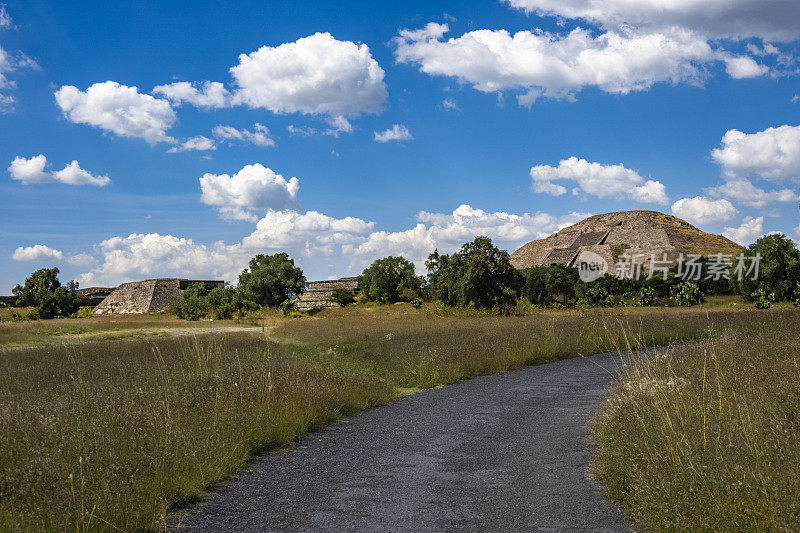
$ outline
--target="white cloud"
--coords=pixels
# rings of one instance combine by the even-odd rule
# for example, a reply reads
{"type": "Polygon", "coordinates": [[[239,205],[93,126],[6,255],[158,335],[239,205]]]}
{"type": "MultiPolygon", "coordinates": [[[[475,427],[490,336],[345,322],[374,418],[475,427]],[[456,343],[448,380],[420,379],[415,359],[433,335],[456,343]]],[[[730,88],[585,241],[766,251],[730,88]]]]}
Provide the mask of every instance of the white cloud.
{"type": "Polygon", "coordinates": [[[167,150],[168,153],[173,153],[189,151],[205,151],[216,150],[216,146],[214,141],[204,136],[195,136],[182,141],[179,146],[175,146],[167,150]]]}
{"type": "Polygon", "coordinates": [[[32,261],[43,262],[48,261],[61,260],[64,258],[64,254],[60,251],[38,243],[37,245],[25,247],[20,247],[16,248],[12,255],[12,259],[16,261],[32,261]]]}
{"type": "Polygon", "coordinates": [[[446,24],[430,23],[420,30],[402,30],[394,40],[397,62],[418,64],[425,74],[455,77],[482,92],[496,92],[512,89],[528,91],[518,96],[520,105],[530,106],[538,97],[569,98],[586,86],[595,86],[606,92],[620,94],[649,89],[654,84],[659,82],[700,84],[706,75],[706,64],[725,60],[734,76],[756,73],[750,61],[739,60],[731,54],[714,50],[706,40],[686,29],[672,28],[644,34],[628,28],[621,31],[610,31],[597,35],[587,29],[577,28],[563,36],[543,31],[522,31],[512,34],[505,30],[479,30],[466,33],[458,38],[442,39],[449,29],[446,24]]]}
{"type": "Polygon", "coordinates": [[[405,125],[399,124],[395,124],[390,128],[380,132],[374,132],[374,141],[381,143],[385,143],[391,141],[396,141],[413,140],[413,137],[405,125]]]}
{"type": "Polygon", "coordinates": [[[755,218],[751,217],[745,217],[739,227],[726,227],[722,234],[742,246],[748,246],[754,242],[764,234],[763,227],[764,216],[755,218]]]}
{"type": "Polygon", "coordinates": [[[230,141],[237,141],[248,142],[257,146],[268,147],[275,146],[275,141],[271,138],[269,129],[259,123],[255,123],[252,131],[244,129],[237,129],[231,126],[227,126],[219,125],[213,128],[212,134],[219,139],[230,141]]]}
{"type": "Polygon", "coordinates": [[[94,256],[86,253],[79,253],[67,259],[68,263],[83,268],[89,268],[93,266],[99,262],[94,256]]]}
{"type": "Polygon", "coordinates": [[[722,185],[715,187],[707,188],[705,192],[716,197],[724,197],[732,199],[749,206],[758,208],[762,208],[773,202],[791,202],[800,201],[800,197],[796,193],[789,189],[774,190],[769,192],[755,186],[748,179],[730,179],[722,185]]]}
{"type": "Polygon", "coordinates": [[[760,132],[749,134],[733,129],[726,132],[721,141],[721,148],[713,149],[710,156],[722,167],[723,174],[729,178],[739,179],[754,175],[774,181],[787,180],[800,182],[800,126],[783,125],[778,127],[772,127],[760,132]]]}
{"type": "Polygon", "coordinates": [[[97,247],[102,255],[101,265],[77,277],[81,286],[104,285],[115,285],[123,282],[158,277],[220,278],[233,281],[250,256],[235,246],[227,246],[220,241],[209,246],[194,243],[192,239],[181,238],[170,235],[150,234],[131,234],[126,237],[115,237],[102,241],[97,247]]]}
{"type": "Polygon", "coordinates": [[[62,183],[72,185],[83,185],[104,186],[112,182],[107,175],[94,175],[80,167],[78,161],[74,160],[65,166],[62,170],[56,171],[44,170],[48,163],[44,155],[40,154],[29,159],[18,156],[12,161],[8,169],[12,179],[21,181],[24,185],[46,183],[62,183]]]}
{"type": "Polygon", "coordinates": [[[672,213],[677,216],[695,224],[702,225],[708,225],[728,221],[738,214],[738,210],[727,200],[724,199],[714,200],[700,196],[690,198],[685,198],[677,200],[672,206],[672,213]]]}
{"type": "Polygon", "coordinates": [[[441,105],[442,109],[448,111],[461,111],[461,110],[457,103],[455,99],[451,98],[443,98],[441,105]]]}
{"type": "Polygon", "coordinates": [[[464,243],[479,235],[484,235],[493,239],[496,244],[512,252],[524,243],[536,238],[542,238],[562,228],[575,223],[590,215],[583,213],[571,213],[562,217],[557,217],[541,212],[533,214],[525,213],[520,215],[503,212],[486,212],[464,204],[449,214],[421,212],[417,215],[418,224],[407,230],[395,232],[378,231],[371,234],[363,243],[352,247],[345,247],[345,253],[361,259],[361,265],[386,255],[401,255],[414,262],[418,269],[422,269],[427,256],[436,249],[448,253],[456,250],[464,243]]]}
{"type": "Polygon", "coordinates": [[[769,68],[756,62],[755,60],[747,56],[729,56],[724,59],[726,66],[726,71],[731,78],[738,79],[758,77],[767,73],[769,68]]]}
{"type": "Polygon", "coordinates": [[[252,53],[239,55],[239,64],[229,69],[237,86],[233,99],[234,103],[247,105],[252,108],[265,108],[276,113],[293,113],[316,114],[337,117],[355,116],[361,113],[379,113],[388,95],[384,80],[384,71],[373,58],[368,47],[348,41],[338,41],[328,33],[316,34],[274,47],[264,46],[252,53]]]}
{"type": "MultiPolygon", "coordinates": [[[[15,57],[0,46],[0,91],[7,89],[15,89],[16,83],[7,76],[12,72],[21,69],[37,69],[39,68],[36,62],[25,55],[18,52],[15,57]]],[[[12,95],[0,93],[0,113],[4,113],[12,111],[16,99],[12,95]]]]}
{"type": "Polygon", "coordinates": [[[800,95],[796,94],[791,99],[791,103],[800,103],[800,95]]]}
{"type": "Polygon", "coordinates": [[[639,202],[665,204],[669,201],[664,184],[658,181],[646,180],[634,170],[626,168],[622,164],[614,165],[605,165],[584,160],[573,156],[568,159],[560,161],[558,167],[542,165],[532,167],[529,174],[533,180],[533,188],[535,192],[559,196],[567,193],[567,188],[554,182],[560,180],[574,181],[578,186],[578,192],[604,198],[630,199],[639,202]]]}
{"type": "Polygon", "coordinates": [[[222,218],[255,222],[259,219],[251,210],[283,210],[297,207],[297,193],[299,189],[299,180],[294,176],[288,181],[281,175],[258,163],[251,165],[247,165],[233,175],[224,174],[218,175],[207,173],[199,180],[202,191],[201,202],[217,207],[222,218]]]}
{"type": "Polygon", "coordinates": [[[73,86],[62,86],[55,94],[57,104],[67,119],[73,122],[97,127],[124,137],[137,137],[145,140],[152,145],[159,142],[176,143],[175,139],[165,133],[176,121],[176,114],[167,100],[157,99],[150,95],[139,93],[138,88],[126,86],[112,81],[92,84],[85,92],[73,86]]]}
{"type": "Polygon", "coordinates": [[[185,82],[177,82],[165,85],[161,85],[154,87],[152,93],[164,96],[174,104],[179,105],[186,103],[205,109],[223,108],[230,105],[230,93],[221,82],[204,81],[200,84],[185,82]]]}
{"type": "Polygon", "coordinates": [[[253,233],[242,240],[242,245],[249,249],[259,249],[266,248],[275,250],[282,249],[305,250],[304,255],[318,254],[329,255],[334,253],[336,246],[358,242],[374,228],[374,224],[352,216],[339,219],[314,211],[310,211],[303,214],[293,210],[278,211],[269,210],[263,218],[259,220],[253,233]]]}
{"type": "Polygon", "coordinates": [[[710,38],[738,38],[757,37],[777,41],[791,41],[800,37],[800,5],[794,0],[679,0],[506,0],[511,6],[542,15],[553,15],[573,19],[580,18],[596,23],[610,29],[628,24],[651,30],[679,26],[699,33],[710,38]]]}
{"type": "Polygon", "coordinates": [[[13,23],[11,18],[7,11],[5,4],[0,4],[0,29],[9,29],[13,28],[13,23]]]}

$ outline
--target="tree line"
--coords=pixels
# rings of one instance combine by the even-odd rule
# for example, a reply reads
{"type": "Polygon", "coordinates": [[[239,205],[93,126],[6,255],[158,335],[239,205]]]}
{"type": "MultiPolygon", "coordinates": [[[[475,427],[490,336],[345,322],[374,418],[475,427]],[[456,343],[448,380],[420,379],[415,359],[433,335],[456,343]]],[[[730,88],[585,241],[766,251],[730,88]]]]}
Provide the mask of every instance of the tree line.
{"type": "MultiPolygon", "coordinates": [[[[792,240],[778,233],[761,238],[744,252],[747,257],[761,256],[759,279],[733,275],[733,265],[728,277],[687,280],[680,277],[676,267],[646,279],[623,279],[608,275],[589,283],[581,281],[576,269],[561,265],[535,266],[520,270],[513,267],[508,252],[500,249],[486,236],[477,237],[452,254],[431,253],[425,263],[426,276],[417,275],[414,264],[401,256],[389,256],[376,260],[362,272],[358,279],[358,300],[382,303],[409,302],[415,307],[421,307],[424,301],[440,301],[444,306],[507,310],[523,302],[540,307],[569,306],[582,302],[589,306],[640,305],[669,305],[690,306],[702,302],[705,295],[738,294],[759,308],[766,308],[776,301],[791,301],[800,306],[800,252],[792,240]]],[[[171,303],[177,317],[193,320],[204,318],[227,319],[261,308],[278,308],[288,315],[296,309],[295,299],[305,291],[307,281],[303,272],[285,252],[272,255],[258,254],[239,275],[237,287],[226,284],[208,291],[203,284],[193,284],[171,303]]],[[[80,307],[77,282],[72,281],[62,286],[58,279],[59,268],[38,270],[13,289],[17,305],[34,307],[39,318],[73,317],[80,307]]],[[[343,307],[355,302],[356,294],[347,289],[335,289],[332,300],[343,307]]]]}

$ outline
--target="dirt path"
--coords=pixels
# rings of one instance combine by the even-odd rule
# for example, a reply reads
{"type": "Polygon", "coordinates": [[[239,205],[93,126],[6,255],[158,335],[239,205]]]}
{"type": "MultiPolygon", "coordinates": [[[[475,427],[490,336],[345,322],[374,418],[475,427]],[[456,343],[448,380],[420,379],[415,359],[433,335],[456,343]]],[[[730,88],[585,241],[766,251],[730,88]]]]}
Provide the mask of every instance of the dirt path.
{"type": "Polygon", "coordinates": [[[599,355],[530,367],[503,375],[485,376],[406,397],[384,407],[373,409],[300,440],[292,450],[264,455],[256,459],[242,472],[225,482],[198,508],[176,515],[171,522],[173,529],[197,531],[429,531],[459,530],[478,531],[630,531],[619,510],[605,500],[600,487],[587,477],[590,461],[586,428],[591,414],[606,392],[619,362],[619,355],[599,355]]]}

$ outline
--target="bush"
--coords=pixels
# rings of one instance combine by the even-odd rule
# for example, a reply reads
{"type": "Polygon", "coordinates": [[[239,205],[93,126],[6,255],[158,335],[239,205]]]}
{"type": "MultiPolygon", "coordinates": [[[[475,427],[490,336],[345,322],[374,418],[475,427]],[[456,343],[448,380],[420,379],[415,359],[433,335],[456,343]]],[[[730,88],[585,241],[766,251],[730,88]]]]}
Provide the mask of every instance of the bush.
{"type": "Polygon", "coordinates": [[[173,299],[172,304],[172,308],[177,317],[182,319],[195,321],[206,316],[210,310],[209,303],[207,298],[208,292],[203,283],[193,283],[178,296],[173,299]]]}
{"type": "Polygon", "coordinates": [[[330,298],[332,302],[336,303],[341,307],[345,307],[350,304],[356,302],[355,295],[351,290],[344,288],[338,288],[333,290],[330,298]]]}
{"type": "Polygon", "coordinates": [[[800,283],[799,281],[795,290],[793,298],[793,302],[795,306],[800,306],[800,283]]]}
{"type": "Polygon", "coordinates": [[[415,309],[419,309],[423,307],[423,300],[420,298],[413,298],[410,302],[411,306],[415,309]]]}
{"type": "Polygon", "coordinates": [[[639,292],[635,299],[635,304],[639,306],[652,306],[656,305],[657,299],[657,295],[655,290],[651,287],[642,287],[639,292]]]}
{"type": "Polygon", "coordinates": [[[207,307],[211,314],[212,318],[219,320],[231,319],[235,315],[241,314],[247,306],[239,290],[228,285],[214,287],[207,295],[207,307]]]}
{"type": "Polygon", "coordinates": [[[17,305],[21,307],[29,306],[36,307],[39,318],[50,319],[57,317],[67,317],[76,313],[80,307],[81,299],[77,292],[78,284],[74,281],[70,281],[65,288],[58,279],[59,268],[41,269],[34,272],[25,280],[24,286],[17,285],[12,291],[13,295],[17,297],[17,305]]]}
{"type": "Polygon", "coordinates": [[[772,307],[772,304],[775,299],[774,293],[768,293],[764,288],[760,288],[751,295],[751,298],[754,303],[756,309],[768,309],[772,307]]]}
{"type": "Polygon", "coordinates": [[[674,302],[677,306],[688,307],[700,304],[703,300],[703,296],[699,286],[695,281],[684,281],[674,286],[671,297],[674,302]]]}
{"type": "Polygon", "coordinates": [[[293,298],[302,293],[306,286],[306,279],[299,267],[294,266],[294,262],[287,254],[282,252],[271,256],[259,254],[249,261],[249,269],[245,269],[239,276],[239,289],[243,298],[260,307],[276,307],[285,300],[293,298]]]}
{"type": "Polygon", "coordinates": [[[607,299],[611,296],[603,286],[599,285],[590,285],[586,291],[585,295],[588,305],[592,307],[601,307],[607,305],[607,299]]]}
{"type": "Polygon", "coordinates": [[[296,301],[287,299],[282,302],[278,307],[278,308],[284,317],[288,317],[294,315],[298,308],[296,301]]]}
{"type": "Polygon", "coordinates": [[[407,296],[409,291],[413,294],[420,294],[423,279],[415,275],[414,265],[403,257],[396,257],[390,256],[374,261],[359,277],[358,282],[359,292],[369,301],[376,301],[382,303],[394,303],[400,301],[407,296]]]}

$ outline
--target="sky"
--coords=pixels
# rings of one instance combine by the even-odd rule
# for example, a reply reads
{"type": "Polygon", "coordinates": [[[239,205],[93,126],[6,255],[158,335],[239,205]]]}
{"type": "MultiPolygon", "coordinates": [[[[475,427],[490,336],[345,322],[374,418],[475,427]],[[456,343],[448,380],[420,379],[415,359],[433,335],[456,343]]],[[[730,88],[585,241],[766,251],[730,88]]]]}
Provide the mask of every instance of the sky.
{"type": "Polygon", "coordinates": [[[83,288],[157,277],[215,278],[233,282],[253,255],[286,251],[312,280],[357,274],[374,259],[401,254],[421,269],[433,249],[450,253],[479,234],[510,251],[593,214],[634,209],[662,210],[745,245],[772,231],[800,239],[800,4],[793,0],[523,0],[472,2],[247,2],[55,2],[10,0],[0,6],[0,290],[6,294],[36,268],[59,266],[62,280],[76,279],[83,288]]]}

